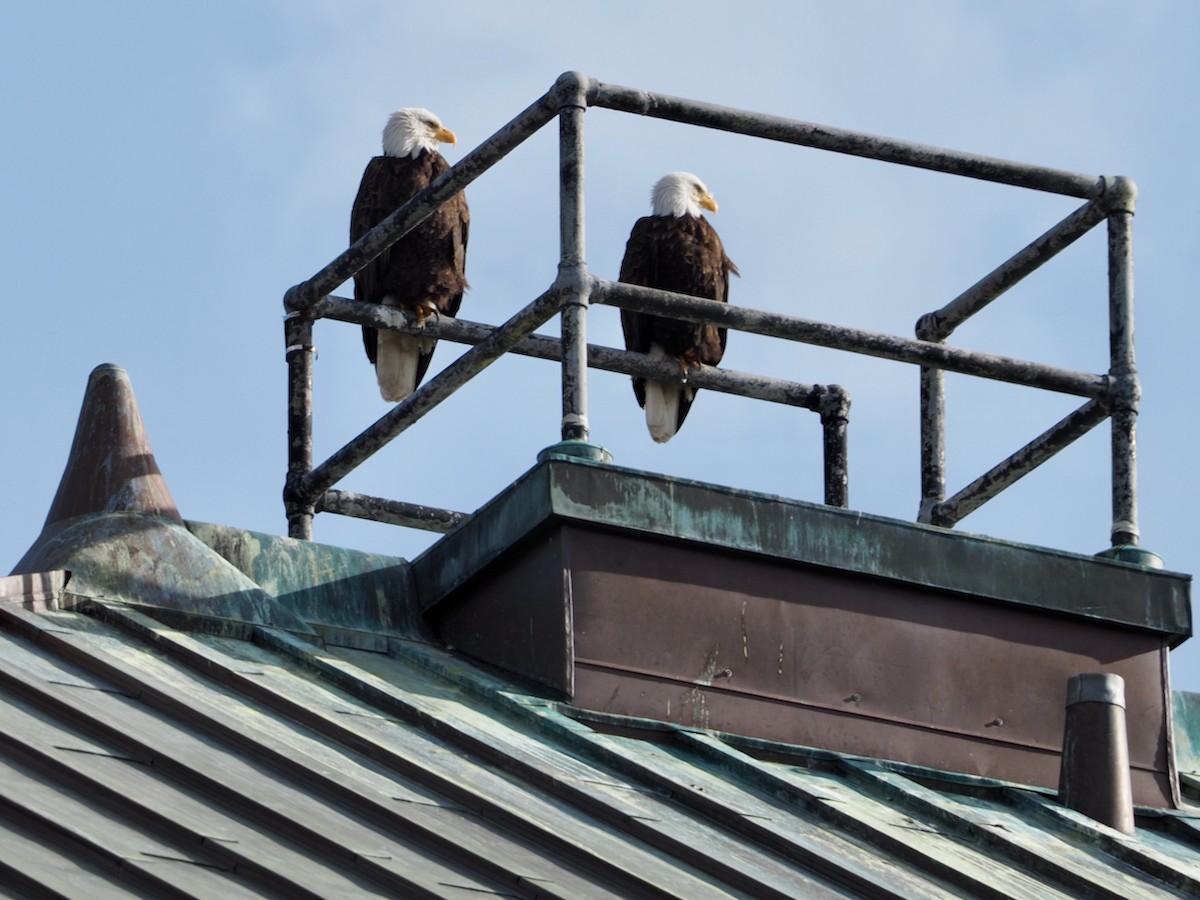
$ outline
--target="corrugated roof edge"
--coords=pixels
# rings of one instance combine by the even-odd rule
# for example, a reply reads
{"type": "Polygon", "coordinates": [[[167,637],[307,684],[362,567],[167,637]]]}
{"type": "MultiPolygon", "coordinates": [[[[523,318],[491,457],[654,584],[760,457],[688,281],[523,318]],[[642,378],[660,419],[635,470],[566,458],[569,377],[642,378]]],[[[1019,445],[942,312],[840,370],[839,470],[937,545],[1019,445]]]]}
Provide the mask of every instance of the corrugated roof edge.
{"type": "MultiPolygon", "coordinates": [[[[1043,896],[1018,887],[1043,883],[1046,895],[1124,885],[1124,893],[1097,891],[1108,896],[1173,896],[1196,888],[1195,855],[1178,855],[1179,848],[1195,847],[1197,810],[1165,811],[1138,808],[1137,834],[1126,837],[1057,804],[1050,792],[986,778],[957,775],[869,758],[618,716],[595,717],[553,701],[442,647],[394,637],[388,641],[388,653],[402,677],[393,683],[362,654],[327,651],[277,628],[254,626],[251,639],[264,650],[280,656],[284,669],[307,674],[389,714],[410,706],[397,720],[420,724],[461,751],[571,801],[583,797],[566,773],[577,774],[572,759],[620,777],[614,782],[683,812],[681,818],[732,835],[747,849],[785,852],[792,861],[809,848],[803,828],[853,835],[867,852],[892,865],[890,877],[908,865],[935,886],[944,878],[970,896],[997,896],[995,878],[1007,878],[1005,896],[1043,896]],[[418,684],[447,684],[468,702],[438,711],[405,691],[410,671],[418,684]],[[947,859],[960,869],[968,846],[991,860],[988,866],[949,876],[947,859]],[[567,766],[533,777],[536,767],[550,757],[567,766]],[[899,822],[877,818],[878,803],[896,810],[899,822]],[[508,726],[481,727],[476,711],[508,726]],[[869,800],[867,807],[848,807],[844,800],[852,796],[869,800]],[[1077,864],[1087,854],[1094,868],[1082,872],[1077,864]],[[535,739],[528,745],[507,742],[523,734],[535,739]],[[786,818],[765,818],[767,809],[786,818]]],[[[145,647],[241,691],[258,684],[261,672],[245,673],[239,652],[221,644],[188,638],[118,605],[99,601],[86,610],[145,647]]],[[[64,646],[75,647],[74,629],[90,630],[58,615],[41,626],[66,636],[64,646]]],[[[39,617],[23,612],[5,624],[21,635],[39,617]]],[[[27,580],[30,595],[43,593],[47,584],[27,580]]],[[[706,847],[695,854],[706,862],[715,851],[706,847]]],[[[20,603],[16,584],[6,595],[20,603]]],[[[278,695],[289,704],[300,698],[278,695]]]]}
{"type": "MultiPolygon", "coordinates": [[[[504,709],[536,733],[563,743],[582,756],[621,768],[621,758],[600,752],[592,734],[624,734],[653,742],[689,741],[689,746],[713,740],[758,760],[793,764],[805,768],[835,767],[840,770],[879,769],[944,792],[977,795],[985,791],[1002,791],[1013,801],[1030,794],[1043,798],[1050,805],[1040,814],[1067,816],[1075,825],[1094,826],[1088,818],[1058,805],[1054,790],[981,776],[946,771],[892,760],[862,756],[642,718],[593,712],[555,699],[530,694],[527,685],[516,686],[503,674],[493,674],[473,661],[440,647],[428,647],[408,641],[393,641],[389,653],[450,682],[466,694],[504,709]]],[[[1138,806],[1135,810],[1137,817],[1195,819],[1198,810],[1186,806],[1180,811],[1138,806]]],[[[1184,791],[1187,800],[1200,801],[1200,768],[1188,779],[1191,790],[1184,791]]],[[[1200,711],[1200,695],[1173,691],[1176,701],[1191,703],[1200,711]]],[[[292,652],[307,656],[302,643],[288,642],[292,652]]],[[[1190,738],[1200,747],[1200,728],[1190,738]]],[[[1198,758],[1192,756],[1189,761],[1195,766],[1198,758]]],[[[276,650],[286,649],[271,641],[276,650]]]]}

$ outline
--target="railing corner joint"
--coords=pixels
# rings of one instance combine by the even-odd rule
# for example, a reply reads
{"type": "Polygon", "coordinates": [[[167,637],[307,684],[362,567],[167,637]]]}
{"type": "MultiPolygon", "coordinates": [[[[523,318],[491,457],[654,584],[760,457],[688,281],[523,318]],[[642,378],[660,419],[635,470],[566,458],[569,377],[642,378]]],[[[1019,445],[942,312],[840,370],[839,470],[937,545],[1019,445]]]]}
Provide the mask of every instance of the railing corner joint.
{"type": "Polygon", "coordinates": [[[563,73],[556,80],[552,90],[560,109],[566,107],[573,107],[586,108],[594,97],[598,87],[596,80],[580,72],[571,70],[563,73]]]}
{"type": "Polygon", "coordinates": [[[1138,192],[1136,183],[1130,178],[1123,176],[1102,176],[1101,180],[1103,185],[1100,199],[1105,209],[1109,214],[1120,212],[1134,214],[1138,192]]]}

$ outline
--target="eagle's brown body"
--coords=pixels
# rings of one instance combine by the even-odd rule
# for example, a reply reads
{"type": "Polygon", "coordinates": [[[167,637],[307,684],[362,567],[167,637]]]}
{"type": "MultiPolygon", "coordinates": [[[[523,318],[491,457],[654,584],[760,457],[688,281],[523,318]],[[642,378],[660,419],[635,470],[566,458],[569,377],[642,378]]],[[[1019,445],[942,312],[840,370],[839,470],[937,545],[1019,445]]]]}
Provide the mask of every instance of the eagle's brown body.
{"type": "MultiPolygon", "coordinates": [[[[727,303],[730,272],[737,274],[737,268],[726,255],[721,241],[715,230],[703,216],[650,215],[637,220],[629,237],[619,276],[620,281],[727,303]]],[[[622,310],[621,319],[627,350],[673,357],[680,361],[681,381],[687,367],[698,364],[715,365],[721,361],[726,347],[726,330],[712,325],[702,325],[622,310]]],[[[676,422],[670,430],[672,434],[683,424],[694,398],[695,389],[681,383],[676,422]]],[[[646,408],[646,380],[635,376],[632,385],[639,404],[646,408]]]]}
{"type": "MultiPolygon", "coordinates": [[[[354,278],[354,299],[408,309],[422,318],[436,310],[439,315],[456,316],[466,287],[465,264],[470,212],[461,192],[441,206],[437,211],[384,252],[354,278]]],[[[351,213],[350,238],[352,244],[450,167],[437,151],[422,151],[415,157],[377,156],[366,167],[351,213]]],[[[427,370],[436,341],[420,338],[410,342],[418,351],[415,380],[409,390],[418,386],[427,370]]],[[[368,359],[376,364],[380,333],[364,325],[363,339],[368,359]]]]}

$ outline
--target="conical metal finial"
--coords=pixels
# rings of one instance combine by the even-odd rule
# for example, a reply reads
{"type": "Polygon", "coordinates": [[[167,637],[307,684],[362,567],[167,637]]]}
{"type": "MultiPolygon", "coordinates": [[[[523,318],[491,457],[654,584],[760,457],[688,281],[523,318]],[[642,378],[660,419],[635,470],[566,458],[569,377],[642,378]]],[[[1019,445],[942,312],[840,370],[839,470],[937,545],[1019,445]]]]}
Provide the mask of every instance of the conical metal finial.
{"type": "Polygon", "coordinates": [[[44,528],[84,515],[106,512],[133,512],[167,517],[182,523],[181,516],[154,459],[130,380],[124,369],[111,363],[95,368],[90,376],[68,460],[56,495],[47,516],[44,528]]]}
{"type": "Polygon", "coordinates": [[[67,465],[41,534],[14,569],[13,575],[68,571],[67,591],[77,597],[186,611],[247,624],[279,626],[295,633],[312,634],[310,626],[201,541],[186,527],[155,461],[127,373],[116,365],[101,365],[91,375],[67,465]]]}

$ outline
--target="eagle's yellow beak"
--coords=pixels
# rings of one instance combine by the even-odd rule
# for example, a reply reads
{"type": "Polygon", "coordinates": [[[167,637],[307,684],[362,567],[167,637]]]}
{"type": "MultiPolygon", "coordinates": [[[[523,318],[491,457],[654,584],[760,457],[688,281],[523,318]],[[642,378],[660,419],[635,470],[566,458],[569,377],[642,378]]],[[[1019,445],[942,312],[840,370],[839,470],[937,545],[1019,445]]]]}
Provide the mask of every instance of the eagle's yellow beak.
{"type": "Polygon", "coordinates": [[[715,214],[717,213],[718,205],[711,193],[707,193],[699,200],[699,205],[703,208],[708,210],[715,214]]]}
{"type": "Polygon", "coordinates": [[[448,143],[454,145],[457,143],[456,136],[452,131],[445,127],[441,127],[435,132],[434,137],[440,142],[448,143]]]}

